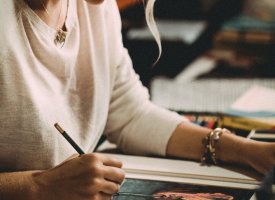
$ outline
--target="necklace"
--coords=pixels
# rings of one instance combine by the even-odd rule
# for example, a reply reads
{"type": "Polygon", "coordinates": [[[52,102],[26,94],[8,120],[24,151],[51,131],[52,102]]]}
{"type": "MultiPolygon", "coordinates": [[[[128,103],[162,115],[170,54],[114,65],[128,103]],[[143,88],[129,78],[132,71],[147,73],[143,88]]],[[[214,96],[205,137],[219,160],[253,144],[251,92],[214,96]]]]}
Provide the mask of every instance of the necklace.
{"type": "MultiPolygon", "coordinates": [[[[63,27],[62,26],[58,28],[56,32],[54,42],[56,46],[58,46],[60,45],[62,48],[64,44],[66,39],[66,33],[67,32],[63,31],[63,27]]],[[[61,15],[63,8],[63,0],[61,0],[61,3],[59,15],[56,25],[57,23],[57,26],[60,20],[61,15]]],[[[48,16],[50,17],[50,14],[43,1],[41,0],[41,5],[42,3],[43,8],[48,16]]]]}

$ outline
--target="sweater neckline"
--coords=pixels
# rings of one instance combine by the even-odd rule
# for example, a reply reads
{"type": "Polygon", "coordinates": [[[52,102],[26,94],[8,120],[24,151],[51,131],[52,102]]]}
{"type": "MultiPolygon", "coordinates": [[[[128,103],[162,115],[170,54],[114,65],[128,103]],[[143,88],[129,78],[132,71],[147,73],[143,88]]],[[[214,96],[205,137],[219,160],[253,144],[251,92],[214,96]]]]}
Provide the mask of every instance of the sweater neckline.
{"type": "MultiPolygon", "coordinates": [[[[14,2],[18,2],[22,12],[26,15],[27,19],[31,21],[35,28],[37,28],[41,33],[43,35],[46,37],[47,37],[54,43],[55,38],[57,33],[57,30],[47,25],[25,2],[24,0],[17,0],[14,2]]],[[[64,24],[66,27],[66,32],[64,32],[68,35],[74,27],[76,23],[75,10],[77,9],[74,9],[75,5],[75,1],[73,0],[68,0],[68,9],[66,19],[64,24]]]]}

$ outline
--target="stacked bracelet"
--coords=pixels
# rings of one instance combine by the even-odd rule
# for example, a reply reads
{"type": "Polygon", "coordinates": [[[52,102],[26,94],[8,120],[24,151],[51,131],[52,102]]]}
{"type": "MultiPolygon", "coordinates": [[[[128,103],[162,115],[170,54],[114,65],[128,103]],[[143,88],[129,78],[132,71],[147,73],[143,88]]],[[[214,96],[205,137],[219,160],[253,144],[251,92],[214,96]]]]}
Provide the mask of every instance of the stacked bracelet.
{"type": "Polygon", "coordinates": [[[209,165],[214,164],[216,165],[218,162],[216,155],[216,144],[219,140],[221,135],[225,132],[230,132],[229,130],[220,128],[216,128],[207,135],[203,140],[204,149],[204,153],[201,159],[201,162],[204,166],[205,164],[209,165]]]}

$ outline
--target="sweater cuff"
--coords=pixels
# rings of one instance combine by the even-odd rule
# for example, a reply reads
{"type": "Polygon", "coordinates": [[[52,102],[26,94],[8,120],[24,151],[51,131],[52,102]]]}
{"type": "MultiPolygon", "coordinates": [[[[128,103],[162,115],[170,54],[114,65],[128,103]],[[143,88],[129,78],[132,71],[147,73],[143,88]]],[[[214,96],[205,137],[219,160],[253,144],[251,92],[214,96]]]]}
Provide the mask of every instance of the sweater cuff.
{"type": "Polygon", "coordinates": [[[151,144],[151,147],[148,147],[151,151],[156,153],[156,155],[165,156],[166,156],[166,152],[168,143],[172,135],[176,129],[179,124],[188,121],[185,117],[178,114],[178,113],[163,109],[155,108],[158,110],[155,113],[158,119],[155,120],[159,121],[151,128],[155,129],[150,133],[153,134],[149,137],[156,138],[157,138],[154,143],[151,144]]]}
{"type": "Polygon", "coordinates": [[[127,139],[119,145],[124,152],[132,154],[145,155],[150,155],[165,156],[168,142],[171,136],[176,129],[176,128],[180,123],[188,121],[185,117],[178,114],[178,113],[170,111],[152,104],[147,110],[147,112],[142,115],[137,121],[134,126],[132,126],[130,130],[124,130],[131,134],[127,134],[127,139]]]}

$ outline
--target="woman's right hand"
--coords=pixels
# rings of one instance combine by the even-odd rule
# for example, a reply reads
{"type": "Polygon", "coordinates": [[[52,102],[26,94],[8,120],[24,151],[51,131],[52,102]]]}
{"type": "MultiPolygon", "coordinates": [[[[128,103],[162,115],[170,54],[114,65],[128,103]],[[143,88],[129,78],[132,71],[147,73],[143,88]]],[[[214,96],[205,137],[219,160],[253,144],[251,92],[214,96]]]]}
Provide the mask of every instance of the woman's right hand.
{"type": "Polygon", "coordinates": [[[112,195],[119,191],[120,185],[124,179],[125,175],[123,170],[121,169],[122,163],[114,157],[102,154],[93,153],[91,154],[86,154],[79,156],[75,156],[65,161],[59,165],[51,169],[40,172],[34,173],[33,178],[35,185],[33,193],[37,195],[37,199],[49,200],[107,200],[111,199],[112,195]]]}

